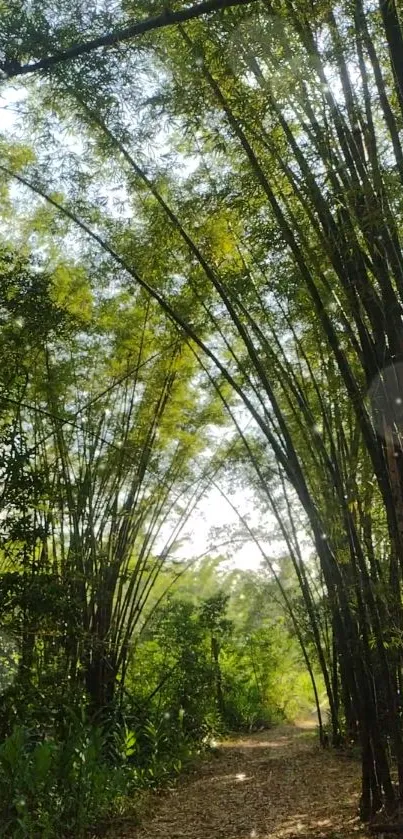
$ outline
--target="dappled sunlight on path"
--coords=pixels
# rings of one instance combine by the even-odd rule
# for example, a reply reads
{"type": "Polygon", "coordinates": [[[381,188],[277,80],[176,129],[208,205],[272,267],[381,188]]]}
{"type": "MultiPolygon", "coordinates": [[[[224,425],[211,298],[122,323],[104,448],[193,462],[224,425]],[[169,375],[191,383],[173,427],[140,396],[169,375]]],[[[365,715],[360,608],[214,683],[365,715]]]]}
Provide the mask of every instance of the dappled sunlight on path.
{"type": "Polygon", "coordinates": [[[194,773],[183,777],[176,789],[153,798],[150,811],[140,828],[125,828],[110,834],[110,839],[220,839],[320,839],[362,839],[365,835],[356,816],[360,781],[360,766],[355,761],[332,751],[319,749],[313,732],[299,726],[279,726],[274,729],[223,742],[215,755],[200,764],[194,773]]]}

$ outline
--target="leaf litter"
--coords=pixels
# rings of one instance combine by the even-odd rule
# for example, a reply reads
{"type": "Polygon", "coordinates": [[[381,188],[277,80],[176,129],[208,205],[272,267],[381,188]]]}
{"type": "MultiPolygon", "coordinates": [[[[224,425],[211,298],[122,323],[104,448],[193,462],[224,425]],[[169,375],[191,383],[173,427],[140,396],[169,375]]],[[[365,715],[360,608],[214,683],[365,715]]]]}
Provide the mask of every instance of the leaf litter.
{"type": "Polygon", "coordinates": [[[147,812],[140,826],[127,825],[108,834],[108,839],[212,839],[365,839],[369,836],[357,816],[360,790],[360,762],[340,751],[320,748],[312,728],[302,724],[278,726],[274,729],[223,741],[213,755],[201,762],[193,772],[183,774],[175,789],[151,796],[147,812]]]}

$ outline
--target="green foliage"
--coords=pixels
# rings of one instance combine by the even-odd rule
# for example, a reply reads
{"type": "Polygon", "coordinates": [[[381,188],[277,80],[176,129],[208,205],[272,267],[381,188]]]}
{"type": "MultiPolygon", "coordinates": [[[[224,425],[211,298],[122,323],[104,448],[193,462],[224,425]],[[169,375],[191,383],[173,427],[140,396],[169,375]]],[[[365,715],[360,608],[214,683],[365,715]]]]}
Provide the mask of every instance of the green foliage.
{"type": "MultiPolygon", "coordinates": [[[[186,598],[186,580],[180,594],[171,596],[167,604],[156,612],[135,647],[127,684],[138,704],[155,716],[164,731],[170,731],[170,749],[185,735],[190,745],[219,736],[224,730],[251,729],[285,719],[292,720],[311,711],[314,703],[311,686],[297,641],[289,629],[282,610],[269,594],[274,585],[258,575],[229,572],[218,576],[216,571],[215,592],[206,597],[186,598]],[[181,711],[184,718],[179,726],[181,711]]],[[[211,574],[211,565],[208,559],[197,570],[197,575],[211,574]]],[[[192,577],[190,573],[188,589],[192,592],[192,577]]]]}
{"type": "MultiPolygon", "coordinates": [[[[329,698],[335,744],[343,727],[361,733],[364,746],[364,812],[394,799],[392,754],[403,778],[401,679],[403,468],[400,409],[382,415],[377,434],[364,395],[388,365],[398,382],[402,342],[403,269],[402,30],[397,3],[280,1],[227,8],[222,13],[152,33],[119,49],[96,50],[58,65],[17,90],[23,92],[21,142],[2,138],[1,226],[15,247],[1,257],[0,409],[1,551],[5,629],[15,636],[19,655],[14,699],[10,688],[6,726],[22,717],[24,694],[33,718],[41,716],[34,693],[47,696],[47,685],[63,671],[95,714],[112,707],[129,686],[137,716],[135,749],[141,771],[162,778],[174,738],[191,750],[222,725],[244,726],[298,712],[300,694],[308,694],[297,643],[314,685],[318,664],[329,698]],[[221,469],[218,444],[226,409],[238,431],[238,447],[227,441],[225,463],[229,477],[253,488],[264,514],[275,520],[273,541],[289,554],[300,595],[268,558],[287,616],[251,609],[241,624],[225,595],[209,592],[210,601],[172,600],[149,625],[130,662],[130,654],[154,586],[190,510],[221,469]],[[307,562],[302,547],[307,534],[319,561],[307,562]],[[63,586],[73,619],[60,606],[63,586]],[[37,603],[38,583],[44,586],[43,608],[37,603]],[[36,258],[15,256],[35,250],[36,258]]],[[[4,72],[114,28],[126,15],[142,17],[150,9],[143,0],[83,8],[81,3],[15,0],[2,6],[1,61],[4,72]]],[[[255,605],[274,592],[250,589],[255,605]]]]}
{"type": "Polygon", "coordinates": [[[113,771],[105,753],[106,741],[101,729],[84,723],[78,718],[73,718],[65,739],[59,740],[49,735],[38,740],[38,733],[23,726],[16,726],[0,747],[0,770],[1,836],[12,836],[16,839],[41,837],[84,836],[89,828],[115,811],[119,801],[126,795],[131,777],[127,766],[115,766],[113,771]]]}
{"type": "Polygon", "coordinates": [[[220,726],[217,708],[217,698],[214,688],[214,664],[211,659],[210,638],[201,609],[187,601],[172,599],[156,614],[152,626],[147,629],[147,636],[135,649],[129,684],[139,702],[148,703],[148,697],[152,696],[152,707],[157,716],[158,727],[161,723],[160,714],[165,714],[166,725],[170,732],[170,742],[176,738],[196,744],[217,733],[220,726]],[[142,692],[138,692],[137,683],[141,677],[142,692]]]}

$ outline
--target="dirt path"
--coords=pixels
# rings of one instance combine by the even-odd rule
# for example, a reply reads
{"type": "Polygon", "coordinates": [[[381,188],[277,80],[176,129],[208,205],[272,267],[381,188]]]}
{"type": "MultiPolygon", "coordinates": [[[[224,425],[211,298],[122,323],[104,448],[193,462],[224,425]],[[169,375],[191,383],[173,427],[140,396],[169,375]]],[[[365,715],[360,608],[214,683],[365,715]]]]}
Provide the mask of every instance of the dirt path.
{"type": "Polygon", "coordinates": [[[365,835],[356,816],[360,781],[360,766],[350,758],[337,755],[330,750],[321,750],[314,739],[312,732],[301,726],[280,726],[273,730],[222,743],[217,753],[199,766],[194,774],[184,776],[176,789],[152,798],[150,811],[140,828],[127,827],[113,832],[113,839],[213,839],[289,839],[293,837],[304,839],[364,839],[365,835]]]}

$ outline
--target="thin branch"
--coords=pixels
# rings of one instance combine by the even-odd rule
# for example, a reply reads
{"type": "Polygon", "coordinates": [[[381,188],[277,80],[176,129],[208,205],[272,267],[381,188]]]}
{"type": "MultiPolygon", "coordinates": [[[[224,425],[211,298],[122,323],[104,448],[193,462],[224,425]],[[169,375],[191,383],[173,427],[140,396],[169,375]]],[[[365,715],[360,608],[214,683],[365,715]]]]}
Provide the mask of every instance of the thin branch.
{"type": "Polygon", "coordinates": [[[40,71],[46,71],[61,63],[67,62],[88,54],[103,47],[109,47],[129,41],[146,33],[185,22],[229,7],[244,6],[256,2],[256,0],[206,0],[194,6],[176,11],[165,11],[159,15],[129,24],[125,27],[81,43],[75,44],[68,48],[34,62],[22,65],[18,61],[12,60],[1,62],[0,68],[7,78],[30,74],[40,71]]]}

